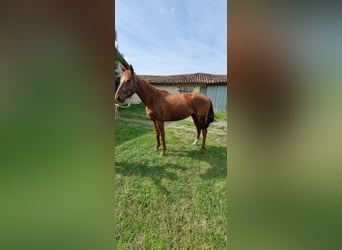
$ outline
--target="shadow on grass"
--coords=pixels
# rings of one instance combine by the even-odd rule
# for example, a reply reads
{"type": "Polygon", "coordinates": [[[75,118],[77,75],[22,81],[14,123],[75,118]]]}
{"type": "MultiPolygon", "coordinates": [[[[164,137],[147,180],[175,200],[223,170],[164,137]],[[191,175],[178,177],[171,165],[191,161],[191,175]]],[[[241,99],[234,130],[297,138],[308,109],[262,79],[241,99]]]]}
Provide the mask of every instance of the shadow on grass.
{"type": "MultiPolygon", "coordinates": [[[[193,147],[188,150],[177,151],[170,149],[166,151],[165,158],[182,157],[187,157],[191,158],[195,160],[204,161],[208,163],[211,167],[207,169],[205,173],[200,176],[203,178],[219,178],[227,176],[227,148],[222,146],[213,146],[209,145],[203,154],[199,154],[199,147],[193,147]]],[[[149,177],[156,180],[160,182],[162,178],[174,179],[178,178],[176,174],[166,171],[166,169],[181,170],[187,170],[187,166],[181,166],[181,165],[169,162],[163,162],[157,161],[153,162],[147,161],[146,163],[142,161],[138,163],[133,163],[130,161],[121,161],[116,163],[115,169],[117,173],[128,176],[140,176],[149,177]]],[[[154,153],[159,154],[159,151],[154,153]]]]}
{"type": "Polygon", "coordinates": [[[180,166],[176,164],[170,163],[154,164],[148,163],[143,163],[135,164],[131,162],[127,161],[121,161],[116,163],[115,170],[116,174],[120,174],[125,176],[146,177],[150,178],[160,190],[168,194],[170,192],[161,184],[162,179],[174,180],[178,180],[179,176],[175,173],[167,171],[168,168],[174,170],[178,169],[182,170],[186,170],[186,167],[180,166]]]}
{"type": "Polygon", "coordinates": [[[200,176],[203,178],[209,178],[226,177],[227,175],[227,147],[209,146],[207,146],[206,151],[202,154],[199,156],[202,160],[207,161],[210,165],[211,166],[205,173],[200,176]]]}
{"type": "Polygon", "coordinates": [[[207,170],[204,174],[200,175],[203,178],[219,178],[227,176],[227,147],[219,146],[215,146],[207,145],[205,152],[202,154],[199,153],[199,146],[194,147],[190,150],[178,151],[173,151],[171,150],[167,151],[167,155],[175,157],[180,156],[184,156],[203,161],[207,162],[211,167],[207,169],[207,170]]]}

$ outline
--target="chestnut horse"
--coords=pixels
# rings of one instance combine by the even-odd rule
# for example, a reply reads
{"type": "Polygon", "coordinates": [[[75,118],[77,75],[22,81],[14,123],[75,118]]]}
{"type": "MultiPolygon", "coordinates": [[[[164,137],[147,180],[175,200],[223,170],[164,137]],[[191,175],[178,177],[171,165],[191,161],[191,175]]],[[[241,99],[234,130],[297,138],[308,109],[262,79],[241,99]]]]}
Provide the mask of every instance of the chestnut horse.
{"type": "Polygon", "coordinates": [[[208,126],[215,120],[211,99],[202,94],[193,92],[191,93],[176,94],[170,93],[164,90],[157,89],[137,76],[134,71],[132,65],[130,65],[128,70],[123,69],[123,73],[121,74],[120,83],[115,95],[115,100],[119,103],[123,103],[127,98],[132,96],[135,92],[139,96],[146,108],[146,113],[150,120],[152,120],[155,128],[157,144],[155,148],[158,149],[160,146],[160,136],[162,141],[162,151],[160,156],[164,156],[166,149],[164,123],[166,121],[175,121],[185,119],[191,115],[195,124],[197,131],[197,135],[193,145],[197,145],[202,130],[203,137],[200,152],[201,154],[205,149],[205,144],[208,126]]]}

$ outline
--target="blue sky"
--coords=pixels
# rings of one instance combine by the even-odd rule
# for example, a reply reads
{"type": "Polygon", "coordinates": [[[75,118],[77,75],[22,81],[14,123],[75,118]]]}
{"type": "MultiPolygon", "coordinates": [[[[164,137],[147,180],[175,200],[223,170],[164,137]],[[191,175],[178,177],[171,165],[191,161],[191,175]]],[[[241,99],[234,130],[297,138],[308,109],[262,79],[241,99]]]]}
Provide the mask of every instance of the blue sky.
{"type": "Polygon", "coordinates": [[[227,0],[115,0],[115,27],[117,32],[119,49],[124,55],[128,63],[132,64],[135,70],[139,74],[152,74],[161,75],[191,73],[202,72],[216,74],[227,74],[227,0]]]}

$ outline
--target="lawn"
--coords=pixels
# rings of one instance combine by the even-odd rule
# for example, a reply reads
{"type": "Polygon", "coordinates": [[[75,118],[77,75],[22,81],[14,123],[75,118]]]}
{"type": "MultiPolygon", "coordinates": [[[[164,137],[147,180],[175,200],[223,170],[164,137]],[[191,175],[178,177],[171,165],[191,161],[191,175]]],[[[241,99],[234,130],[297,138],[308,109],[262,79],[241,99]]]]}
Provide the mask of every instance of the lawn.
{"type": "MultiPolygon", "coordinates": [[[[159,157],[159,153],[153,149],[155,143],[155,135],[152,122],[146,119],[145,111],[143,105],[133,105],[126,109],[119,109],[120,116],[115,125],[115,170],[116,174],[115,207],[115,233],[117,249],[226,249],[227,245],[227,163],[226,137],[224,134],[227,128],[213,124],[208,128],[207,148],[204,154],[198,154],[200,145],[196,146],[191,145],[195,137],[196,131],[192,122],[186,120],[166,124],[166,137],[167,149],[165,157],[159,157]]],[[[226,119],[224,114],[218,114],[217,119],[221,121],[226,119]]]]}

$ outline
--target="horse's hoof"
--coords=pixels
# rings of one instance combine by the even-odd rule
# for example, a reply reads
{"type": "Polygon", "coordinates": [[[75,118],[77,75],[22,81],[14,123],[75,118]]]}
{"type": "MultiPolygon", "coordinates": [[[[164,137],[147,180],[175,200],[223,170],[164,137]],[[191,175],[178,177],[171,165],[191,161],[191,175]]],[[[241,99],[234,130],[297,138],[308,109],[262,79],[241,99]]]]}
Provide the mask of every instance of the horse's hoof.
{"type": "Polygon", "coordinates": [[[201,148],[199,151],[200,155],[201,154],[204,152],[205,148],[201,148]]]}
{"type": "Polygon", "coordinates": [[[165,150],[162,150],[161,154],[160,152],[160,157],[163,157],[165,154],[165,150]]]}

